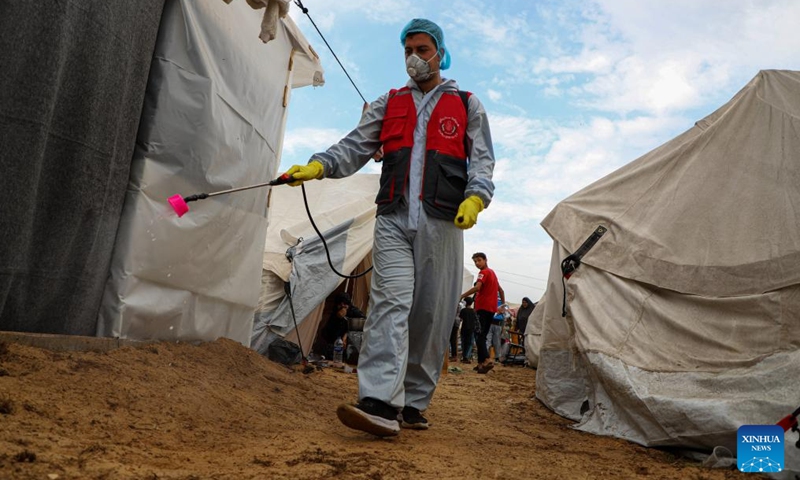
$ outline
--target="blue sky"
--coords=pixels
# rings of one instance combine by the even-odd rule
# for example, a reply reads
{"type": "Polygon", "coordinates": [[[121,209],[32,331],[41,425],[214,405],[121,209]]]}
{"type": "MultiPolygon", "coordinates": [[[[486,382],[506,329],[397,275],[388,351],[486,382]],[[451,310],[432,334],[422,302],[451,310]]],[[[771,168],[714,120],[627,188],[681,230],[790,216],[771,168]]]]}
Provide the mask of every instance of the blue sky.
{"type": "MultiPolygon", "coordinates": [[[[451,68],[442,74],[478,96],[489,114],[496,159],[494,201],[465,235],[465,263],[475,273],[470,257],[473,251],[485,251],[505,290],[508,301],[518,303],[524,295],[537,301],[546,287],[553,241],[538,224],[559,201],[693,126],[694,122],[720,107],[762,69],[797,69],[800,38],[796,33],[800,4],[797,0],[666,0],[502,1],[306,0],[302,2],[368,102],[407,81],[399,32],[414,17],[430,18],[442,27],[452,59],[451,68]]],[[[292,95],[281,166],[282,171],[334,143],[358,123],[363,102],[305,15],[293,3],[290,14],[320,56],[325,72],[325,87],[296,89],[292,95]]],[[[362,172],[378,173],[380,164],[370,163],[362,172]]]]}

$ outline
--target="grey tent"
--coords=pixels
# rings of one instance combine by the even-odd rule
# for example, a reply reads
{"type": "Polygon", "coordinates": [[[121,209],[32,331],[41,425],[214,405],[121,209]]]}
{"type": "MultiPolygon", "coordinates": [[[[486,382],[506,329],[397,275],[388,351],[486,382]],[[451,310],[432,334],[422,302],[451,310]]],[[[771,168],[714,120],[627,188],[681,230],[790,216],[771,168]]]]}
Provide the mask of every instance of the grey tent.
{"type": "MultiPolygon", "coordinates": [[[[527,342],[529,361],[538,366],[536,396],[557,413],[576,421],[579,430],[624,438],[648,446],[672,446],[710,449],[721,444],[736,452],[736,430],[743,424],[773,424],[800,405],[800,186],[800,71],[762,71],[726,104],[681,135],[560,202],[541,223],[554,241],[548,289],[529,322],[527,342]],[[599,227],[606,230],[581,259],[581,264],[562,286],[561,262],[580,248],[599,227]]],[[[800,454],[791,441],[786,450],[787,469],[800,470],[800,454]]]]}
{"type": "Polygon", "coordinates": [[[164,0],[148,0],[110,5],[104,0],[88,0],[77,2],[3,2],[0,6],[0,71],[0,190],[4,194],[0,211],[0,330],[73,335],[93,335],[110,262],[131,165],[131,160],[164,0]]]}

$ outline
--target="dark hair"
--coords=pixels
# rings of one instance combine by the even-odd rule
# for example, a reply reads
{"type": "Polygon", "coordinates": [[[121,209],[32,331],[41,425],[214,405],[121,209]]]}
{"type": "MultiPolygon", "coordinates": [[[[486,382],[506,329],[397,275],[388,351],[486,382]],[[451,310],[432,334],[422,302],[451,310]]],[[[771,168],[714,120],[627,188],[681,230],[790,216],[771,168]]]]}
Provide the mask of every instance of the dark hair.
{"type": "Polygon", "coordinates": [[[472,297],[467,297],[463,300],[465,301],[465,305],[468,306],[472,305],[474,301],[472,297]]]}
{"type": "Polygon", "coordinates": [[[487,258],[484,252],[477,252],[472,255],[472,259],[474,260],[477,256],[477,258],[481,258],[484,260],[488,259],[487,258]]]}
{"type": "Polygon", "coordinates": [[[341,292],[337,294],[336,294],[333,299],[336,304],[341,304],[343,303],[351,306],[352,302],[350,295],[346,292],[341,292]]]}

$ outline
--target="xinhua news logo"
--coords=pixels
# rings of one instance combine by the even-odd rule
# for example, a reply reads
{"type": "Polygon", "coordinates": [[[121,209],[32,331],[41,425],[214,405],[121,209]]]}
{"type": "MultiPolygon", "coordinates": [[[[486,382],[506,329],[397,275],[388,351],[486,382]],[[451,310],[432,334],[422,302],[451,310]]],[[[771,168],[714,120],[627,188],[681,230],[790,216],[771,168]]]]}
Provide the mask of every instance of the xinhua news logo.
{"type": "Polygon", "coordinates": [[[737,457],[738,469],[743,472],[781,472],[784,466],[784,431],[779,425],[744,425],[739,428],[737,434],[737,457]]]}

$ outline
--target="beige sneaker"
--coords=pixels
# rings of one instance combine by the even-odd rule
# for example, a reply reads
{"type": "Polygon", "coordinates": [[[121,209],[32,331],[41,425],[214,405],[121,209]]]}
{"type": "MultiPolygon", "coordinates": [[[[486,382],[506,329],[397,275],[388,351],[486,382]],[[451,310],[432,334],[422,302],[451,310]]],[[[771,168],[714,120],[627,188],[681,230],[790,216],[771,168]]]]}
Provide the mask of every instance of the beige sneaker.
{"type": "Polygon", "coordinates": [[[347,427],[381,437],[395,436],[399,434],[400,430],[397,415],[397,410],[389,405],[381,401],[369,398],[365,398],[355,405],[347,404],[340,405],[337,409],[337,416],[342,423],[347,427]]]}

